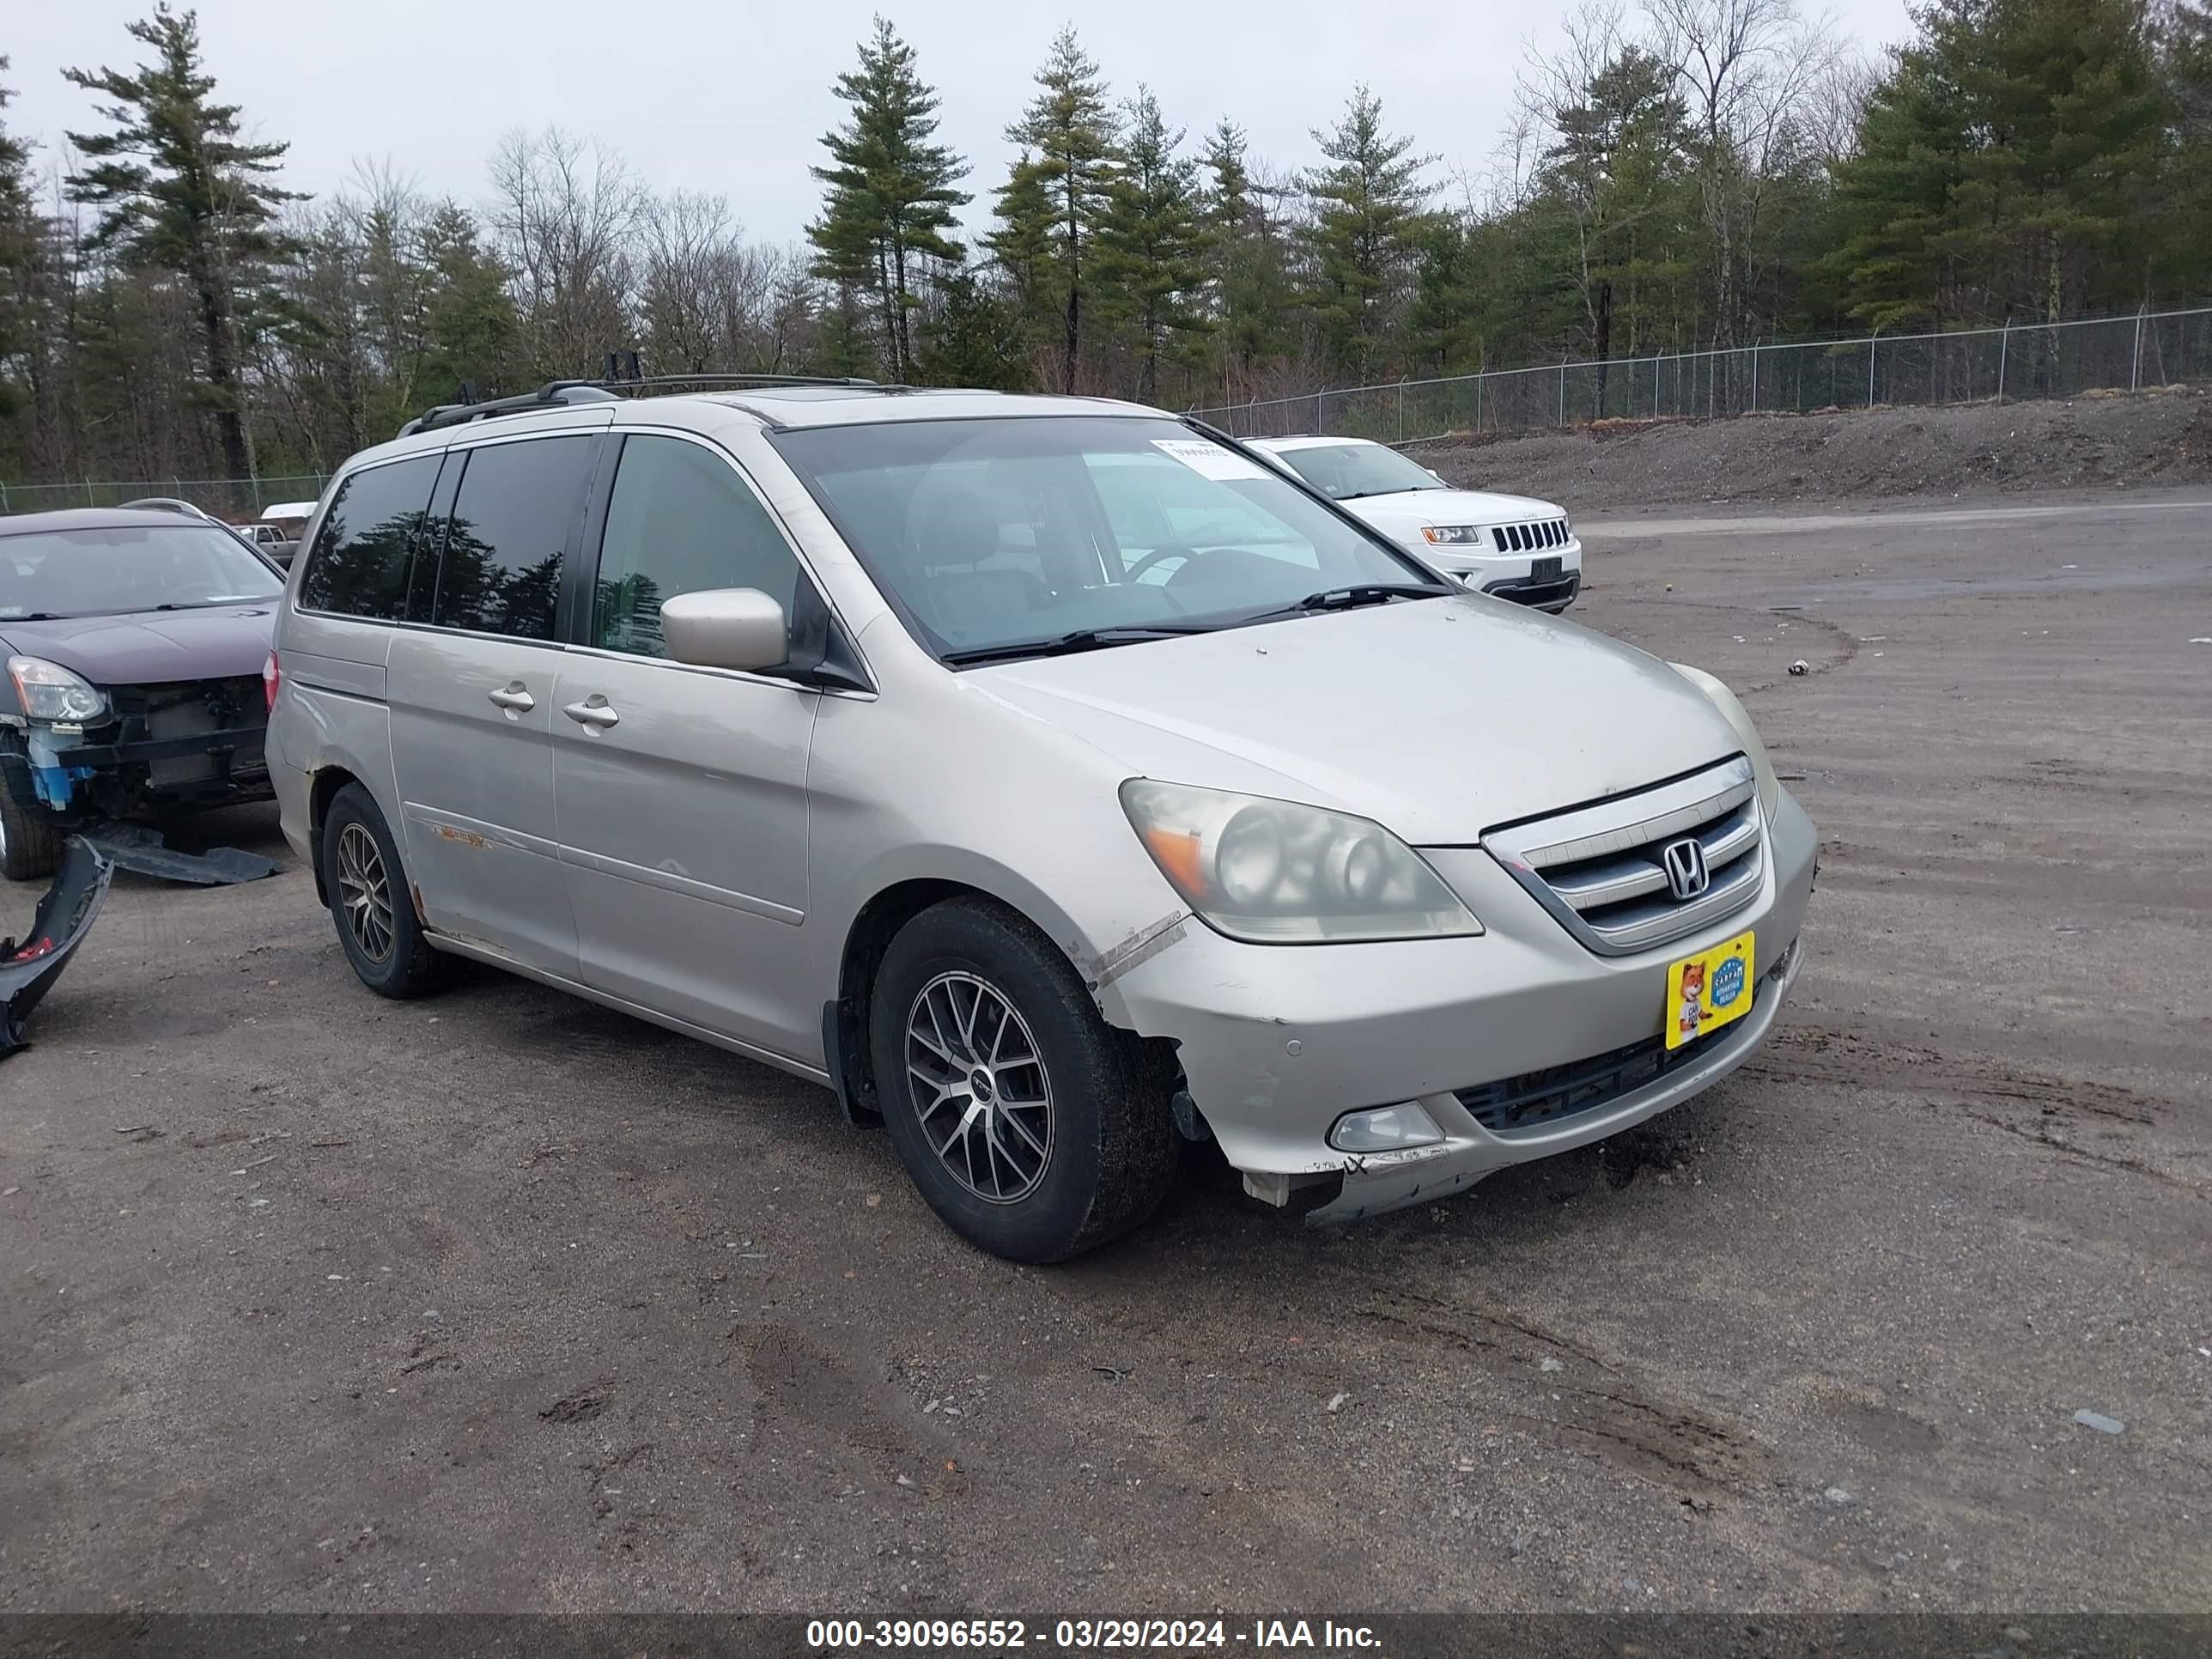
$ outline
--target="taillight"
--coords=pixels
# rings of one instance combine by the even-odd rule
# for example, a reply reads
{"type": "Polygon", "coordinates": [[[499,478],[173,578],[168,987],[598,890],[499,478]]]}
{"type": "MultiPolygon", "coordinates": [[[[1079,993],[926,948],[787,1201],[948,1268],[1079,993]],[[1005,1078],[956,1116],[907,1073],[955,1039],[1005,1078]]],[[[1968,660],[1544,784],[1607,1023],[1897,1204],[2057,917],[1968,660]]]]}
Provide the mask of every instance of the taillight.
{"type": "Polygon", "coordinates": [[[273,712],[281,682],[281,670],[277,653],[273,649],[267,657],[262,672],[266,711],[273,712]]]}

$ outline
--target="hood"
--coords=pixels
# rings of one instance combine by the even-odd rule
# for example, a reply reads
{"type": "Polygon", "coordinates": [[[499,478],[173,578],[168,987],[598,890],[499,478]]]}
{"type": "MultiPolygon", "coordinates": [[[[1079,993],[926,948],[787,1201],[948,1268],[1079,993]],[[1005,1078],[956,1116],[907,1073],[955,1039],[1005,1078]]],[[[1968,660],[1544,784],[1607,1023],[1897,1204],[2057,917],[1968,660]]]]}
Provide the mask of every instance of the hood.
{"type": "Polygon", "coordinates": [[[1410,532],[1413,543],[1421,544],[1418,532],[1425,526],[1466,525],[1490,526],[1567,516],[1558,505],[1533,498],[1474,490],[1415,490],[1346,501],[1339,504],[1361,520],[1389,532],[1410,532]]]}
{"type": "Polygon", "coordinates": [[[1474,594],[1364,609],[967,671],[962,679],[1095,744],[1135,775],[1324,805],[1376,819],[1413,844],[1471,844],[1487,829],[1650,784],[1726,758],[1742,747],[1730,726],[1705,696],[1659,659],[1572,623],[1474,594]]]}
{"type": "Polygon", "coordinates": [[[9,653],[42,658],[67,667],[98,686],[130,685],[258,675],[270,650],[276,606],[273,601],[128,615],[89,617],[39,622],[0,620],[0,641],[9,653]]]}

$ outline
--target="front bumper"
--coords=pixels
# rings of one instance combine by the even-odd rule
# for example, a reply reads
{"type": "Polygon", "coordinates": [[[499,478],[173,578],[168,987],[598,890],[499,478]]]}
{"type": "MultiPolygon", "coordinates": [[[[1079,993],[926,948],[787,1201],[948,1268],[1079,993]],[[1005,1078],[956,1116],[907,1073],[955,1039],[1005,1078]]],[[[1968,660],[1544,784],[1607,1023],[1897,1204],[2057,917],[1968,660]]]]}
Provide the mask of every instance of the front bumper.
{"type": "Polygon", "coordinates": [[[1319,1177],[1341,1181],[1341,1191],[1310,1218],[1348,1219],[1457,1191],[1503,1167],[1562,1152],[1618,1132],[1702,1091],[1748,1057],[1769,1030],[1800,969],[1799,936],[1812,878],[1817,838],[1811,823],[1785,790],[1769,827],[1767,863],[1753,902],[1705,931],[1636,957],[1604,958],[1589,952],[1485,854],[1452,858],[1450,878],[1487,929],[1481,937],[1293,948],[1238,944],[1190,921],[1184,937],[1107,987],[1108,1014],[1117,1024],[1176,1042],[1188,1092],[1231,1164],[1279,1192],[1319,1177]],[[1752,1012],[1663,1071],[1621,1064],[1618,1092],[1593,1090],[1591,1104],[1495,1133],[1460,1098],[1499,1079],[1519,1079],[1638,1050],[1661,1034],[1668,964],[1747,930],[1754,933],[1758,990],[1752,1012]],[[1328,1144],[1331,1127],[1347,1111],[1417,1101],[1446,1137],[1438,1145],[1390,1153],[1346,1154],[1328,1144]]]}
{"type": "Polygon", "coordinates": [[[125,742],[63,739],[37,726],[17,737],[21,746],[0,749],[0,786],[20,806],[52,812],[58,823],[73,823],[155,808],[207,806],[269,798],[270,784],[264,749],[264,727],[257,726],[125,742]]]}
{"type": "Polygon", "coordinates": [[[1571,537],[1559,546],[1530,553],[1468,553],[1424,546],[1418,550],[1426,560],[1468,586],[1496,597],[1556,613],[1568,608],[1578,595],[1583,575],[1583,549],[1578,538],[1571,537]]]}

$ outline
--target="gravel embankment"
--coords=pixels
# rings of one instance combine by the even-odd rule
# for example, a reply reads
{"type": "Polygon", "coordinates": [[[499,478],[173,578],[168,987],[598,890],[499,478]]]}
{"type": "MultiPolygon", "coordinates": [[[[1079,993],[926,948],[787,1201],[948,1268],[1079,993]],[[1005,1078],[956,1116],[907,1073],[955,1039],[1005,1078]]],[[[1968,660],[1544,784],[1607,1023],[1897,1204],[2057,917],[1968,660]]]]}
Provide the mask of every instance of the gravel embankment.
{"type": "Polygon", "coordinates": [[[2191,386],[2066,401],[1750,416],[1734,420],[1623,423],[1501,439],[1438,441],[1412,447],[1419,459],[1455,483],[1511,491],[1559,501],[1577,513],[1612,512],[1659,504],[1831,501],[1847,497],[1887,501],[2021,491],[2212,483],[2212,399],[2191,386]]]}

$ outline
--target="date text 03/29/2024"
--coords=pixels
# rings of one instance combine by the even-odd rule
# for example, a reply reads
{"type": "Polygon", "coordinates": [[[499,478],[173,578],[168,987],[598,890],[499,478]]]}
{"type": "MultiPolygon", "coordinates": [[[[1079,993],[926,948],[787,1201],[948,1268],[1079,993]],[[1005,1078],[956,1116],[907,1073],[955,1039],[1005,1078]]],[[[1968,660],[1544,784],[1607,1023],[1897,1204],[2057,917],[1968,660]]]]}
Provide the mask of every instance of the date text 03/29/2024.
{"type": "Polygon", "coordinates": [[[809,1621],[805,1635],[809,1648],[825,1652],[849,1650],[967,1650],[990,1653],[1027,1650],[1193,1651],[1243,1647],[1254,1650],[1375,1650],[1382,1647],[1380,1635],[1368,1626],[1295,1619],[1256,1619],[1237,1625],[1224,1620],[1062,1620],[1033,1621],[1006,1619],[834,1620],[809,1621]]]}

